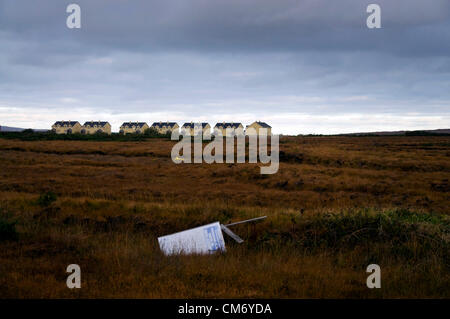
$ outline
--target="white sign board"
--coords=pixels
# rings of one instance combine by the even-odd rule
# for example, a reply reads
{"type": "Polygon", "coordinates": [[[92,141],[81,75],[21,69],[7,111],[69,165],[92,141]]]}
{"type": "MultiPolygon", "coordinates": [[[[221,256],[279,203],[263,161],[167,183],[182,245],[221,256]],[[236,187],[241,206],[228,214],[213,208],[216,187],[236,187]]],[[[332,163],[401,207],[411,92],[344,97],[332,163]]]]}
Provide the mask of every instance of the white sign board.
{"type": "Polygon", "coordinates": [[[164,236],[157,238],[161,249],[166,255],[177,254],[207,254],[219,251],[225,251],[225,244],[220,224],[218,221],[210,224],[164,236]]]}

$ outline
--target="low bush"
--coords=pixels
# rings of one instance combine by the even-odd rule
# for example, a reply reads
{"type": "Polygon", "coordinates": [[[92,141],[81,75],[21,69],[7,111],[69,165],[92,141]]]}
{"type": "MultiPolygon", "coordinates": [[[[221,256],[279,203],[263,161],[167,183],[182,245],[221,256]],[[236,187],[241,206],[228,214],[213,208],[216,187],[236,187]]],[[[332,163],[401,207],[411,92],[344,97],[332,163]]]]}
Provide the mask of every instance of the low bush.
{"type": "Polygon", "coordinates": [[[37,201],[38,204],[43,207],[47,207],[57,200],[57,195],[54,193],[50,191],[49,191],[40,195],[37,201]]]}
{"type": "Polygon", "coordinates": [[[291,226],[288,221],[283,227],[278,226],[277,232],[266,228],[260,236],[257,245],[277,247],[281,244],[314,250],[329,249],[341,251],[374,245],[382,245],[386,253],[394,255],[400,258],[423,258],[431,254],[440,258],[448,258],[448,251],[450,251],[450,219],[444,215],[416,212],[405,209],[399,209],[388,211],[373,211],[365,210],[355,212],[351,211],[339,213],[319,214],[312,216],[304,216],[291,219],[291,226]]]}
{"type": "Polygon", "coordinates": [[[11,221],[7,218],[4,216],[0,215],[0,241],[15,240],[19,239],[18,238],[18,234],[16,230],[16,223],[11,221]]]}

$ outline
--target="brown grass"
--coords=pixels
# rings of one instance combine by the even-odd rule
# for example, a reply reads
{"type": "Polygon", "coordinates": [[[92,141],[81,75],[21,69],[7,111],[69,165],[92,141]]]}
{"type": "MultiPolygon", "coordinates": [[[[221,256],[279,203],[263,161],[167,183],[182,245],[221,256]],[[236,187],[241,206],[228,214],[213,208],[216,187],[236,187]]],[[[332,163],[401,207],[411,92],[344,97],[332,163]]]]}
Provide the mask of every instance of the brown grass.
{"type": "Polygon", "coordinates": [[[19,240],[0,240],[0,297],[38,298],[61,297],[134,297],[139,298],[232,297],[293,298],[450,297],[449,260],[449,217],[450,137],[283,137],[280,146],[281,165],[278,174],[262,177],[256,164],[173,164],[170,158],[171,141],[156,139],[140,142],[22,141],[0,139],[0,217],[15,222],[19,240]],[[227,239],[227,253],[211,256],[162,256],[157,245],[158,236],[215,221],[228,222],[267,214],[269,219],[256,225],[240,226],[233,229],[246,240],[240,247],[227,239]],[[369,263],[379,263],[382,270],[382,289],[369,290],[365,284],[365,269],[369,263]],[[70,290],[65,286],[67,264],[78,263],[82,270],[82,289],[70,290]],[[47,191],[55,192],[59,198],[47,207],[37,203],[38,196],[47,191]]]}

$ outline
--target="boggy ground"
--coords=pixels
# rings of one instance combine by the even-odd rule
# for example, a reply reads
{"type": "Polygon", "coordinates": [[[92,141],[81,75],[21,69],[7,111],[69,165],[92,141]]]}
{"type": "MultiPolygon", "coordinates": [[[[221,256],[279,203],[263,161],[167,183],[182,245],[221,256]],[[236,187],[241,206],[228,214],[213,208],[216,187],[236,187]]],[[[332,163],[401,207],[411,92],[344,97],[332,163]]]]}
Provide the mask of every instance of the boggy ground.
{"type": "Polygon", "coordinates": [[[261,175],[256,164],[174,164],[169,156],[173,141],[158,138],[135,142],[97,141],[27,141],[0,139],[0,298],[97,297],[161,298],[218,297],[302,298],[307,297],[357,298],[386,297],[450,297],[449,215],[450,137],[412,137],[282,137],[280,141],[280,169],[276,175],[261,175]],[[239,246],[227,238],[227,252],[211,256],[162,256],[157,245],[158,236],[216,221],[229,222],[267,214],[267,220],[254,225],[235,226],[234,231],[246,240],[239,246]],[[81,265],[83,288],[71,290],[66,287],[66,266],[73,263],[81,265]],[[372,263],[380,264],[382,272],[382,289],[367,289],[365,268],[372,263]]]}

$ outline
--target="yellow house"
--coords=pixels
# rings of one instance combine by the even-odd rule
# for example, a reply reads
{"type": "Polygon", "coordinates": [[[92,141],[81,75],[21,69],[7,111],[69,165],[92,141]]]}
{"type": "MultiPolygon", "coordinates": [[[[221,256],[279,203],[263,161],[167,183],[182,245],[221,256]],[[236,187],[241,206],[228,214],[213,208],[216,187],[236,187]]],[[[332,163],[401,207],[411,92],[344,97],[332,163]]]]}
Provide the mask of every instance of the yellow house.
{"type": "Polygon", "coordinates": [[[149,127],[147,123],[143,122],[125,122],[121,125],[119,133],[122,134],[133,134],[133,133],[137,134],[141,134],[145,132],[145,130],[149,129],[149,127]]]}
{"type": "Polygon", "coordinates": [[[232,123],[234,122],[228,123],[224,122],[222,123],[217,123],[214,128],[215,133],[216,132],[220,131],[222,135],[223,136],[227,136],[227,132],[228,132],[228,136],[234,136],[243,135],[244,133],[244,129],[242,124],[240,123],[232,123]]]}
{"type": "Polygon", "coordinates": [[[80,133],[81,129],[82,129],[81,124],[77,121],[56,121],[52,126],[52,131],[56,133],[57,134],[63,134],[80,133]]]}
{"type": "Polygon", "coordinates": [[[155,129],[158,133],[163,134],[174,131],[179,129],[179,125],[177,123],[173,122],[156,122],[152,124],[151,128],[155,129]]]}
{"type": "Polygon", "coordinates": [[[246,127],[246,135],[272,135],[271,130],[271,126],[264,122],[259,121],[255,121],[255,122],[251,124],[246,127]]]}
{"type": "Polygon", "coordinates": [[[209,135],[210,133],[211,128],[209,124],[207,123],[199,123],[189,122],[191,123],[186,123],[182,126],[181,131],[182,134],[191,135],[189,136],[194,136],[195,128],[196,126],[198,131],[199,129],[200,131],[200,126],[203,133],[203,135],[209,135]]]}
{"type": "Polygon", "coordinates": [[[89,134],[102,133],[111,134],[111,126],[108,122],[98,121],[92,121],[88,122],[85,122],[83,126],[82,125],[81,133],[84,134],[89,134]]]}

